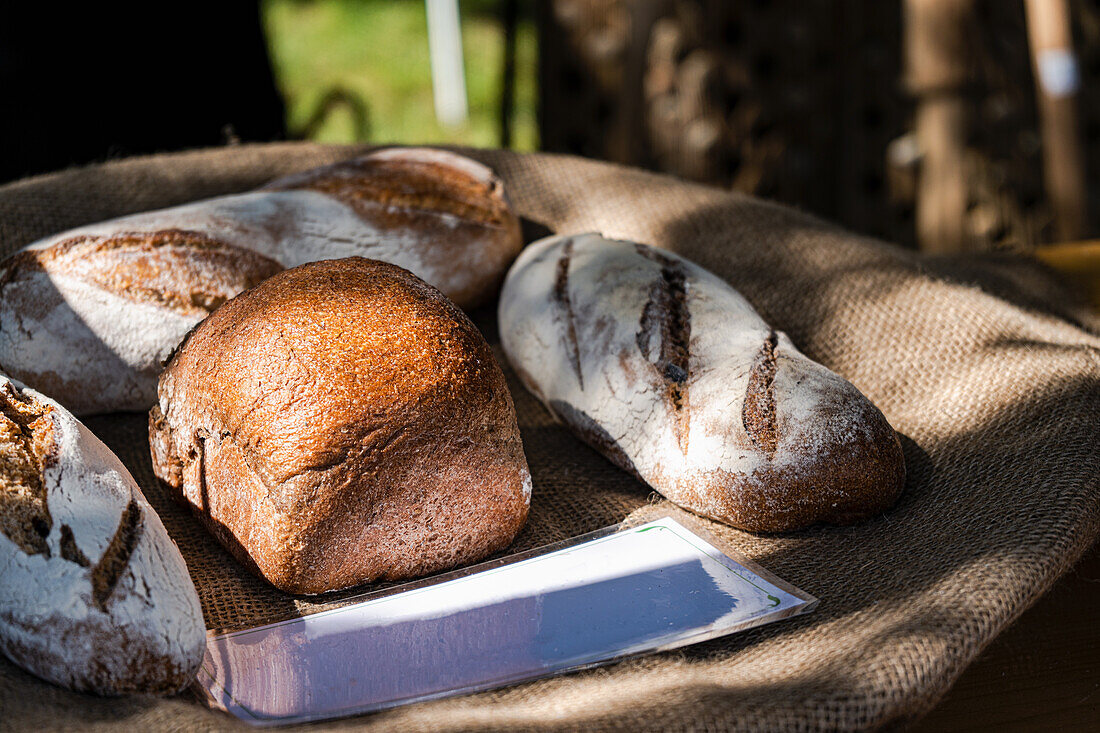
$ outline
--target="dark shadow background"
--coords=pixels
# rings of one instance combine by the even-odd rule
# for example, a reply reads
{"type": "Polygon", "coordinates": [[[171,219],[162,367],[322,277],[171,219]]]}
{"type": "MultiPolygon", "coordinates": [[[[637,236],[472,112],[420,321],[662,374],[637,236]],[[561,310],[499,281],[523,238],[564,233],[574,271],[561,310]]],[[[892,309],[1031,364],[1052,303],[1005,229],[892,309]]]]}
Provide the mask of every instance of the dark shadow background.
{"type": "Polygon", "coordinates": [[[116,157],[245,141],[267,141],[285,138],[283,102],[278,94],[260,23],[259,0],[191,0],[185,3],[116,2],[100,3],[16,2],[0,4],[0,86],[3,111],[0,115],[0,181],[116,157]]]}

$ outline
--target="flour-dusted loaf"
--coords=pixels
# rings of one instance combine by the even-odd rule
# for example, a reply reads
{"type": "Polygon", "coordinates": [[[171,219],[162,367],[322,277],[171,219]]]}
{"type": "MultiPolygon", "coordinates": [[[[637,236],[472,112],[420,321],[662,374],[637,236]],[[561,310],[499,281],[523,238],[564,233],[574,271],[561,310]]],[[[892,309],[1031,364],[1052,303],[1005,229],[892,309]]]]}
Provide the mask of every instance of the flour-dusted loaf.
{"type": "Polygon", "coordinates": [[[312,595],[373,580],[409,578],[479,559],[508,545],[525,523],[532,487],[510,394],[489,346],[467,316],[435,289],[402,268],[360,257],[309,264],[281,273],[224,304],[191,333],[168,364],[159,381],[159,404],[150,412],[150,440],[155,473],[178,492],[229,550],[281,590],[312,595]]]}
{"type": "Polygon", "coordinates": [[[106,695],[130,693],[174,694],[189,683],[202,663],[206,634],[199,601],[182,556],[127,470],[108,448],[57,403],[0,375],[0,651],[17,664],[40,677],[71,689],[106,695]]]}
{"type": "Polygon", "coordinates": [[[783,531],[819,522],[852,523],[891,507],[903,488],[905,472],[899,440],[879,410],[849,382],[801,354],[786,335],[769,327],[744,298],[719,278],[675,254],[639,244],[607,240],[597,234],[552,237],[528,246],[507,275],[499,307],[501,341],[508,358],[529,390],[561,421],[582,439],[681,507],[750,531],[783,531]]]}
{"type": "Polygon", "coordinates": [[[166,358],[190,329],[225,300],[281,270],[311,261],[361,255],[401,265],[437,287],[462,307],[475,307],[495,296],[506,269],[521,248],[521,232],[500,180],[488,167],[455,153],[421,148],[391,148],[274,181],[259,190],[126,217],[73,230],[35,242],[0,263],[0,370],[55,398],[77,414],[148,409],[155,401],[156,379],[166,358]]]}

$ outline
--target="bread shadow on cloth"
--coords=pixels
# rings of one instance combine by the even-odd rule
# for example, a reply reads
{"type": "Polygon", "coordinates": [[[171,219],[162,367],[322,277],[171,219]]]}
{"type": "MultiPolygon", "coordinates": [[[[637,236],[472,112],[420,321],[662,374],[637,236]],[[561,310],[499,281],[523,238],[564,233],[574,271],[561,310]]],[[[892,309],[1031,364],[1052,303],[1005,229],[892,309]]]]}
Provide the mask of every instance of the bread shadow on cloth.
{"type": "Polygon", "coordinates": [[[520,217],[523,242],[525,246],[540,239],[554,235],[556,232],[544,223],[525,217],[520,217]]]}
{"type": "MultiPolygon", "coordinates": [[[[944,680],[944,689],[928,688],[929,706],[971,659],[1017,614],[1036,600],[1085,548],[1097,521],[1096,487],[1078,479],[1082,461],[1096,462],[1083,442],[1076,452],[1029,451],[1026,428],[1054,397],[1098,407],[1094,383],[1070,378],[1001,409],[981,427],[929,441],[930,453],[908,438],[902,438],[909,472],[906,490],[895,509],[866,523],[847,527],[817,526],[787,535],[753,537],[738,533],[730,539],[761,565],[819,598],[820,606],[809,615],[684,649],[680,656],[689,664],[769,653],[780,657],[787,645],[808,644],[820,649],[819,663],[791,686],[793,691],[809,681],[839,690],[850,689],[837,681],[849,669],[871,670],[884,678],[894,674],[905,649],[913,645],[938,649],[934,657],[907,656],[906,665],[933,664],[937,666],[905,670],[925,686],[944,680]],[[1048,481],[1014,481],[1013,472],[1028,462],[1048,481]],[[1003,452],[989,448],[1011,435],[1016,441],[1003,452]]],[[[728,536],[737,532],[717,525],[714,531],[728,536]]],[[[1086,430],[1083,417],[1076,428],[1086,430]]]]}
{"type": "Polygon", "coordinates": [[[697,666],[709,684],[685,684],[684,696],[717,705],[776,704],[778,696],[796,704],[812,688],[819,697],[844,705],[855,688],[880,688],[887,696],[917,693],[920,708],[909,712],[913,717],[931,708],[960,672],[1013,617],[1037,599],[1056,577],[1057,553],[1070,560],[1088,544],[1069,539],[1076,529],[1096,523],[1096,490],[1078,480],[1073,493],[1062,493],[1074,481],[1064,464],[1088,459],[1085,445],[1074,455],[1041,456],[1038,469],[1049,474],[1051,485],[1005,482],[1012,465],[1034,460],[1020,430],[1055,395],[1096,404],[1095,386],[1084,380],[1069,379],[1003,408],[981,428],[963,431],[935,442],[934,456],[906,437],[902,440],[910,472],[906,492],[897,508],[869,522],[851,527],[818,526],[785,536],[754,537],[711,523],[712,531],[726,537],[763,566],[818,597],[821,605],[811,614],[690,647],[668,655],[688,672],[697,666]],[[1064,535],[1056,530],[1057,520],[1042,520],[1055,500],[1066,517],[1087,506],[1064,535]],[[990,454],[988,445],[1005,435],[1019,435],[1018,455],[990,454]],[[975,489],[964,493],[955,488],[965,477],[975,477],[975,489]],[[768,670],[772,665],[790,669],[778,676],[768,670]],[[932,656],[918,650],[936,650],[932,656]]]}
{"type": "Polygon", "coordinates": [[[852,234],[812,215],[751,199],[731,199],[719,205],[704,205],[663,223],[649,243],[678,253],[719,275],[745,296],[769,324],[788,333],[811,358],[820,359],[815,350],[820,332],[829,326],[819,318],[844,304],[861,306],[860,299],[886,299],[914,281],[935,286],[942,284],[977,290],[1011,304],[1028,313],[1063,320],[1076,327],[1095,333],[1098,323],[1083,292],[1038,260],[1013,253],[992,253],[945,256],[929,256],[867,236],[852,234]]]}
{"type": "MultiPolygon", "coordinates": [[[[14,726],[5,730],[84,730],[97,723],[109,723],[115,726],[134,717],[140,717],[167,703],[165,698],[134,694],[117,697],[104,697],[72,691],[41,680],[20,668],[0,654],[0,708],[4,713],[4,723],[14,726]]],[[[185,691],[170,699],[174,704],[192,705],[192,695],[185,691]]]]}

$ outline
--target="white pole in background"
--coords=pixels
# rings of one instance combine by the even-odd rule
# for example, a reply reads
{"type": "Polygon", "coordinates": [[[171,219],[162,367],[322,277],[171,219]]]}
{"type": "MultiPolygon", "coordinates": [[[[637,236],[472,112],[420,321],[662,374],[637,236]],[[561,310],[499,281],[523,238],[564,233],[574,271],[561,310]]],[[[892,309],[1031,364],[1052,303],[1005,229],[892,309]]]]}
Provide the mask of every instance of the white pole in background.
{"type": "Polygon", "coordinates": [[[437,119],[441,125],[451,127],[459,125],[466,121],[468,114],[458,0],[426,0],[430,57],[435,110],[437,119]]]}

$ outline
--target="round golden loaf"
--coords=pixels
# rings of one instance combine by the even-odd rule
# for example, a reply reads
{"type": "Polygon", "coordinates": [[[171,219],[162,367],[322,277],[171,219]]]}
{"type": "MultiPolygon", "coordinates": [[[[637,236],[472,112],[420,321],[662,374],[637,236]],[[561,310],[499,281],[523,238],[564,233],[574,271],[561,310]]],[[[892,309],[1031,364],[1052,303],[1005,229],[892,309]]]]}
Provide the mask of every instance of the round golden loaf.
{"type": "Polygon", "coordinates": [[[159,403],[150,413],[150,439],[155,472],[186,499],[228,550],[275,585],[288,592],[314,594],[376,580],[409,578],[473,561],[506,547],[525,523],[532,487],[510,394],[488,344],[467,317],[440,292],[399,267],[360,257],[304,265],[281,273],[224,304],[191,333],[168,364],[159,382],[159,403]]]}

